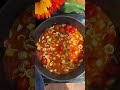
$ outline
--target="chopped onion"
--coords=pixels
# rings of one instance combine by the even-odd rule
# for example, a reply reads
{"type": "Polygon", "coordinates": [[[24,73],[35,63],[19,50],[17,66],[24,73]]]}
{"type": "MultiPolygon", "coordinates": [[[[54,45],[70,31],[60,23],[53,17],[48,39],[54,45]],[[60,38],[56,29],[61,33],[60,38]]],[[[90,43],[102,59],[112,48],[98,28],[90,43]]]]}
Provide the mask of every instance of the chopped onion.
{"type": "Polygon", "coordinates": [[[17,28],[17,32],[18,32],[22,29],[22,25],[20,23],[17,28]]]}
{"type": "Polygon", "coordinates": [[[61,64],[62,63],[64,65],[66,63],[65,60],[62,60],[61,64]]]}

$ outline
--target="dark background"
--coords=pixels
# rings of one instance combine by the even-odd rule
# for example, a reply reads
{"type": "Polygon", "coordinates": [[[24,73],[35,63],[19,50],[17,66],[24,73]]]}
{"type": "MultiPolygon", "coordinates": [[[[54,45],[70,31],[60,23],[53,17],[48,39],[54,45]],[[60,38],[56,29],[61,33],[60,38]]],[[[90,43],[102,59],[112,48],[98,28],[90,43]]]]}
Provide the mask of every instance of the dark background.
{"type": "MultiPolygon", "coordinates": [[[[9,87],[9,84],[4,82],[5,81],[7,82],[6,78],[1,73],[3,73],[3,71],[1,67],[2,67],[2,64],[0,63],[0,74],[1,74],[0,76],[0,90],[10,90],[10,88],[9,89],[7,87],[9,87]],[[3,81],[3,80],[5,80],[3,81]],[[2,75],[2,76],[1,76],[2,75]]],[[[0,42],[0,62],[3,55],[2,55],[4,53],[4,48],[1,48],[2,45],[2,43],[0,42]]],[[[2,6],[4,6],[4,5],[6,3],[7,0],[0,0],[0,9],[2,8],[2,6]]],[[[1,41],[2,38],[0,37],[0,41],[1,41]]]]}
{"type": "Polygon", "coordinates": [[[0,0],[0,8],[4,5],[7,0],[0,0]]]}

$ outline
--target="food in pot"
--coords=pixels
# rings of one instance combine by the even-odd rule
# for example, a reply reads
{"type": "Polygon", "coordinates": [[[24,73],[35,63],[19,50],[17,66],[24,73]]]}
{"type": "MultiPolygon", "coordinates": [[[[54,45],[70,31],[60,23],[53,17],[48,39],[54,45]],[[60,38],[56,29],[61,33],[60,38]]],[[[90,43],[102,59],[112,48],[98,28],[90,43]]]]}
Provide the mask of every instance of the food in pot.
{"type": "Polygon", "coordinates": [[[34,36],[33,32],[35,28],[33,12],[33,7],[31,7],[26,10],[16,19],[11,28],[9,36],[7,39],[6,41],[5,39],[4,45],[6,49],[5,54],[4,61],[3,59],[4,66],[4,70],[8,76],[11,81],[12,79],[16,87],[16,90],[34,90],[35,87],[34,82],[34,65],[35,59],[34,61],[35,53],[35,45],[34,36]]]}
{"type": "Polygon", "coordinates": [[[60,24],[62,25],[55,25],[45,30],[42,35],[41,35],[37,44],[37,55],[39,60],[44,67],[51,72],[53,72],[57,74],[66,74],[76,69],[80,65],[83,60],[84,51],[83,50],[83,37],[82,35],[77,29],[70,25],[64,24],[60,24]]]}
{"type": "Polygon", "coordinates": [[[90,3],[87,3],[86,6],[86,42],[85,46],[86,60],[86,85],[92,88],[92,90],[107,90],[104,88],[107,88],[115,82],[116,77],[120,75],[120,67],[118,63],[117,64],[116,59],[113,54],[115,50],[116,39],[116,35],[115,28],[112,22],[108,17],[102,10],[100,7],[90,3]],[[110,81],[114,81],[112,82],[110,84],[110,81]]]}

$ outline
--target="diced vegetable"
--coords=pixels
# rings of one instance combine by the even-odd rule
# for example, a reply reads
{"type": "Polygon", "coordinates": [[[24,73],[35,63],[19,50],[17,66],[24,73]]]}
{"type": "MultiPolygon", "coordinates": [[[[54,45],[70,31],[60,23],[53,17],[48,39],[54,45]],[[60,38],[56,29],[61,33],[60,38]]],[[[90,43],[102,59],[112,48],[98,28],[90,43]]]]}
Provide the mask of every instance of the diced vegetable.
{"type": "Polygon", "coordinates": [[[35,26],[35,25],[31,23],[26,26],[26,28],[30,30],[34,30],[35,26]]]}
{"type": "Polygon", "coordinates": [[[64,13],[69,13],[73,12],[80,13],[84,13],[85,9],[85,5],[82,4],[75,1],[68,1],[64,3],[64,13]]]}
{"type": "Polygon", "coordinates": [[[67,50],[62,51],[64,52],[65,55],[67,52],[67,50]]]}
{"type": "Polygon", "coordinates": [[[65,27],[64,27],[66,31],[66,33],[67,33],[70,34],[68,33],[72,34],[76,31],[75,28],[70,25],[65,25],[65,27]]]}
{"type": "Polygon", "coordinates": [[[68,30],[73,26],[69,25],[65,25],[64,29],[65,28],[67,30],[68,30]]]}
{"type": "Polygon", "coordinates": [[[41,50],[41,47],[38,43],[37,48],[37,50],[41,50]]]}
{"type": "Polygon", "coordinates": [[[61,46],[58,46],[58,50],[63,51],[64,50],[64,46],[63,45],[59,45],[61,46]]]}
{"type": "Polygon", "coordinates": [[[101,19],[101,20],[98,21],[97,24],[101,30],[102,29],[106,26],[106,25],[105,21],[101,19]]]}
{"type": "Polygon", "coordinates": [[[25,51],[20,51],[18,54],[18,59],[22,60],[27,58],[28,56],[27,52],[25,51]]]}
{"type": "Polygon", "coordinates": [[[114,50],[114,49],[113,45],[109,44],[105,45],[104,47],[106,54],[113,54],[114,50]]]}
{"type": "Polygon", "coordinates": [[[43,52],[42,50],[41,50],[37,52],[37,54],[40,58],[42,56],[43,52]]]}
{"type": "Polygon", "coordinates": [[[30,78],[29,81],[29,83],[30,87],[34,87],[35,85],[35,79],[34,78],[30,78]]]}
{"type": "Polygon", "coordinates": [[[8,48],[7,50],[6,48],[5,55],[8,56],[13,56],[16,51],[19,51],[15,49],[12,49],[8,48]]]}
{"type": "Polygon", "coordinates": [[[20,63],[18,66],[18,70],[21,72],[24,72],[26,70],[25,65],[24,63],[20,63]]]}
{"type": "Polygon", "coordinates": [[[75,33],[76,29],[75,31],[75,27],[74,29],[73,27],[69,29],[69,31],[71,34],[75,33]]]}
{"type": "Polygon", "coordinates": [[[47,59],[46,58],[42,58],[41,61],[42,64],[45,65],[47,64],[47,59]]]}
{"type": "Polygon", "coordinates": [[[79,55],[79,59],[83,59],[84,57],[84,51],[81,51],[79,55]]]}
{"type": "Polygon", "coordinates": [[[66,63],[65,60],[62,60],[61,64],[62,63],[64,65],[66,63]]]}
{"type": "Polygon", "coordinates": [[[48,38],[47,41],[48,44],[52,43],[51,42],[51,38],[48,38]]]}
{"type": "Polygon", "coordinates": [[[19,24],[17,28],[18,33],[20,30],[21,30],[23,26],[20,24],[19,24]]]}
{"type": "Polygon", "coordinates": [[[100,59],[99,58],[96,62],[96,66],[101,67],[103,67],[101,66],[105,63],[100,59]]]}
{"type": "Polygon", "coordinates": [[[81,45],[83,45],[83,40],[80,40],[78,44],[81,45]]]}
{"type": "Polygon", "coordinates": [[[25,73],[26,77],[31,78],[35,77],[34,76],[34,69],[29,69],[25,71],[25,73]]]}
{"type": "Polygon", "coordinates": [[[30,31],[29,38],[35,40],[35,35],[33,30],[31,33],[30,31]]]}

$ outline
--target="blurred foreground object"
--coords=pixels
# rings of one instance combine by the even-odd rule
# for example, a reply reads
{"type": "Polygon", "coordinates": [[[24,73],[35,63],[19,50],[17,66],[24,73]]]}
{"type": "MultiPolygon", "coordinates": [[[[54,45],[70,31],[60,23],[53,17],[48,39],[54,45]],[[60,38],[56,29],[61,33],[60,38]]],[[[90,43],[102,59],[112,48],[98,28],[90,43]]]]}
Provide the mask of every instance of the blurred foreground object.
{"type": "Polygon", "coordinates": [[[46,18],[46,19],[50,17],[51,17],[52,11],[55,10],[60,10],[60,6],[63,5],[63,4],[65,0],[40,0],[40,2],[36,2],[35,5],[35,16],[37,19],[41,19],[42,17],[42,19],[46,18]]]}

